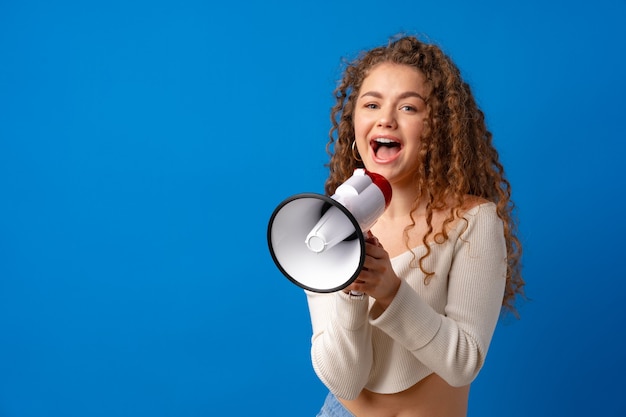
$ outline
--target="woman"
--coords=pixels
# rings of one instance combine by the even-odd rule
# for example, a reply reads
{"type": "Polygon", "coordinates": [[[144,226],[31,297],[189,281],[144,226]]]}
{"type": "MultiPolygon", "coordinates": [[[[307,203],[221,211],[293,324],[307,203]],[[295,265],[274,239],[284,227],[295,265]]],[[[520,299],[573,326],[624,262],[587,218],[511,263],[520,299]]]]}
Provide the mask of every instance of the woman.
{"type": "Polygon", "coordinates": [[[382,175],[392,184],[392,202],[369,233],[364,268],[356,280],[344,290],[329,294],[306,292],[313,326],[312,361],[316,373],[330,391],[319,416],[396,417],[466,416],[469,387],[482,366],[502,307],[514,311],[513,302],[524,286],[520,271],[521,248],[511,210],[510,188],[480,109],[455,65],[437,46],[426,44],[413,37],[402,37],[365,53],[348,65],[335,92],[336,102],[331,113],[333,123],[328,148],[331,158],[326,190],[328,196],[360,166],[382,175]]]}

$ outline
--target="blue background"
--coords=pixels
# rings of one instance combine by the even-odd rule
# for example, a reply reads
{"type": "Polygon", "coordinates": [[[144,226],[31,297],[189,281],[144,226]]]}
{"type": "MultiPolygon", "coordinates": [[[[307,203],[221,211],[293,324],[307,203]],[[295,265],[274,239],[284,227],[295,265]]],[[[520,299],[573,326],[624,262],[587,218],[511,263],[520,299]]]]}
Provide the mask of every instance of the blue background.
{"type": "Polygon", "coordinates": [[[622,341],[626,322],[623,239],[626,232],[624,192],[626,61],[626,4],[625,0],[500,2],[424,1],[393,3],[367,0],[298,2],[106,1],[0,1],[0,416],[215,416],[314,416],[327,392],[313,372],[309,360],[310,325],[304,293],[279,274],[267,251],[266,226],[275,205],[296,192],[323,192],[329,112],[341,58],[382,43],[399,31],[422,33],[452,56],[471,85],[485,113],[513,187],[521,223],[528,301],[520,306],[521,320],[504,319],[499,323],[486,365],[472,387],[469,416],[626,415],[623,397],[626,362],[622,341]]]}

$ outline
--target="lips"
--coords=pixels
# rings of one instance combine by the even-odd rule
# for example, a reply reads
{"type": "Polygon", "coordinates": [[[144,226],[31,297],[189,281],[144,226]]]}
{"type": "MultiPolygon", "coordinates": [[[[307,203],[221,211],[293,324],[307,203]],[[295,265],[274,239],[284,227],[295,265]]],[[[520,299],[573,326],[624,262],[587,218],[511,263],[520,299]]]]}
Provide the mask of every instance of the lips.
{"type": "Polygon", "coordinates": [[[375,162],[380,163],[387,163],[391,162],[397,158],[399,154],[402,149],[402,145],[400,141],[394,138],[390,137],[376,137],[370,141],[370,146],[373,151],[374,157],[375,162]]]}

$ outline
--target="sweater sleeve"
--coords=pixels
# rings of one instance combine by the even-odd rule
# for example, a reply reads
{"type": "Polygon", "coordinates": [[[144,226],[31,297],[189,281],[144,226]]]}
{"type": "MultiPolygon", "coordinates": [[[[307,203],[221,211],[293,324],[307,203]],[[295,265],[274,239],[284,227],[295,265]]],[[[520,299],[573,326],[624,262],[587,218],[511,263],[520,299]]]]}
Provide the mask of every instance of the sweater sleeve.
{"type": "Polygon", "coordinates": [[[322,294],[306,291],[312,322],[313,330],[311,354],[313,368],[320,379],[336,397],[347,399],[355,399],[367,383],[373,359],[372,338],[371,326],[368,321],[369,297],[365,296],[361,299],[355,299],[341,291],[330,294],[322,294]]]}
{"type": "Polygon", "coordinates": [[[494,204],[484,204],[469,210],[465,215],[467,222],[455,244],[453,258],[448,276],[432,276],[433,280],[448,279],[448,296],[444,314],[438,313],[431,307],[403,280],[396,296],[387,309],[377,317],[371,316],[369,322],[379,328],[407,349],[421,362],[453,386],[462,386],[470,384],[481,369],[500,313],[506,278],[506,246],[504,238],[502,221],[497,217],[494,204]]]}

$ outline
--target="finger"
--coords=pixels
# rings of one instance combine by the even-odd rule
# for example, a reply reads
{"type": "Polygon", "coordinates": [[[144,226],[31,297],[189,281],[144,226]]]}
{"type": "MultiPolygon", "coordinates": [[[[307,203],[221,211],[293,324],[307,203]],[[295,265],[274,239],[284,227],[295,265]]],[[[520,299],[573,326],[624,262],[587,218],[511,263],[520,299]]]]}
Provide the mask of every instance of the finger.
{"type": "Polygon", "coordinates": [[[365,279],[378,269],[378,259],[371,256],[366,256],[363,267],[359,275],[360,280],[362,276],[365,279]]]}
{"type": "Polygon", "coordinates": [[[364,293],[364,284],[357,283],[356,281],[354,282],[344,289],[345,292],[357,292],[364,293]]]}
{"type": "Polygon", "coordinates": [[[382,259],[387,257],[387,253],[384,249],[380,244],[370,243],[366,243],[366,255],[372,257],[376,259],[382,259]]]}
{"type": "Polygon", "coordinates": [[[367,244],[376,245],[377,239],[374,237],[369,237],[365,239],[365,243],[367,244]]]}

